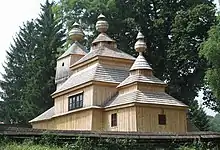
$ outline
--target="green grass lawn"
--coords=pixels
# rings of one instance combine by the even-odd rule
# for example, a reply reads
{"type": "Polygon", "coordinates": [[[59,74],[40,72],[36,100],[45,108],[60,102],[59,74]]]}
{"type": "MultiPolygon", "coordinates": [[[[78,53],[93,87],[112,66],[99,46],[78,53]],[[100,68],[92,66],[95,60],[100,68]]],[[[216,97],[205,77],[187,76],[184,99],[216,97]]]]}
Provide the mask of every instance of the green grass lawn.
{"type": "Polygon", "coordinates": [[[60,148],[56,146],[47,146],[41,145],[27,144],[29,143],[25,144],[27,143],[21,144],[14,143],[11,143],[3,145],[0,146],[0,150],[68,150],[65,148],[60,148]]]}
{"type": "MultiPolygon", "coordinates": [[[[9,144],[1,145],[0,146],[0,150],[69,150],[68,148],[64,148],[63,146],[63,148],[55,146],[48,146],[42,145],[38,145],[27,143],[20,144],[14,143],[7,143],[9,144]]],[[[198,150],[195,148],[182,147],[177,150],[198,150]]],[[[83,150],[80,148],[74,148],[71,150],[83,150]]]]}

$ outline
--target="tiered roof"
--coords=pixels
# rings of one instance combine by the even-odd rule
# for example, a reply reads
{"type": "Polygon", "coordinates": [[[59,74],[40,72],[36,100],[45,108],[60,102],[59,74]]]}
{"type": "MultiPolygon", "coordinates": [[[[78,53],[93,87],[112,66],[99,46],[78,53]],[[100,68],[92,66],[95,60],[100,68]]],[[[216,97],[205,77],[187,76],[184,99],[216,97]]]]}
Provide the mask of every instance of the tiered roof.
{"type": "MultiPolygon", "coordinates": [[[[86,83],[92,81],[97,81],[109,83],[118,84],[124,80],[128,75],[128,69],[126,68],[122,69],[124,68],[117,69],[107,65],[103,65],[99,63],[90,66],[71,75],[64,84],[53,93],[53,95],[72,88],[86,83]]],[[[128,60],[132,63],[135,59],[134,57],[118,49],[115,40],[111,39],[105,32],[106,32],[108,28],[108,24],[105,20],[105,16],[101,15],[97,18],[100,20],[96,23],[96,27],[99,32],[101,32],[98,36],[92,43],[91,51],[71,66],[74,67],[83,63],[92,63],[88,60],[94,59],[98,60],[100,58],[98,57],[108,58],[112,59],[113,57],[115,61],[115,59],[128,60]]]]}
{"type": "Polygon", "coordinates": [[[127,86],[139,83],[143,83],[146,87],[149,86],[161,86],[164,88],[166,87],[166,83],[153,76],[152,71],[152,69],[147,62],[142,53],[144,52],[146,48],[146,44],[144,41],[144,36],[139,32],[137,38],[138,40],[135,44],[135,48],[138,53],[139,51],[139,55],[136,59],[130,70],[130,75],[116,87],[119,88],[119,94],[110,101],[106,103],[105,108],[107,108],[122,105],[133,103],[153,104],[179,106],[183,107],[187,107],[186,105],[172,97],[164,92],[155,90],[156,91],[143,91],[139,89],[135,89],[126,93],[120,93],[120,89],[122,88],[126,89],[128,87],[127,86]]]}

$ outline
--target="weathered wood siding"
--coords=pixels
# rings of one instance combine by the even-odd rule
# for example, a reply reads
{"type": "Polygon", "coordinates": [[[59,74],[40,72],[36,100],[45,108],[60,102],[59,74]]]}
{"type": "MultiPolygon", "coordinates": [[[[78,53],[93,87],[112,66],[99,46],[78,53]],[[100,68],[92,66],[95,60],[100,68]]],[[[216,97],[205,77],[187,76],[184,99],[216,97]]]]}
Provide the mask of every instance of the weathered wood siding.
{"type": "Polygon", "coordinates": [[[92,105],[96,106],[103,105],[107,100],[111,100],[109,99],[117,93],[117,91],[116,86],[100,85],[94,85],[93,88],[94,86],[93,91],[93,100],[92,105]]]}
{"type": "Polygon", "coordinates": [[[103,129],[103,109],[93,109],[92,112],[92,130],[95,131],[102,131],[103,129]]]}
{"type": "MultiPolygon", "coordinates": [[[[70,72],[69,73],[70,69],[69,70],[70,62],[70,57],[67,57],[63,58],[57,61],[56,70],[56,80],[63,79],[64,75],[66,77],[70,72]],[[65,71],[68,71],[68,74],[66,74],[67,72],[65,71]]],[[[63,80],[62,82],[57,83],[57,88],[61,88],[59,87],[67,80],[63,80]]]]}
{"type": "Polygon", "coordinates": [[[32,127],[36,129],[46,129],[51,130],[56,129],[55,124],[53,120],[43,120],[45,121],[41,121],[32,123],[32,127]]]}
{"type": "Polygon", "coordinates": [[[104,126],[103,127],[104,131],[137,131],[136,120],[136,108],[134,107],[128,107],[126,108],[119,109],[115,110],[112,110],[104,112],[103,119],[104,126]],[[115,114],[113,113],[117,113],[117,126],[113,127],[111,127],[111,114],[115,114]]]}
{"type": "Polygon", "coordinates": [[[42,121],[32,123],[32,127],[38,129],[65,130],[99,130],[99,132],[102,128],[102,115],[100,111],[95,109],[87,109],[89,110],[84,110],[75,112],[68,114],[52,118],[53,119],[42,121]]]}
{"type": "Polygon", "coordinates": [[[72,65],[77,61],[83,57],[85,55],[79,55],[73,54],[75,55],[71,55],[70,63],[70,67],[72,65]]]}
{"type": "Polygon", "coordinates": [[[72,113],[58,117],[54,118],[53,119],[56,125],[56,129],[61,130],[91,130],[92,128],[92,111],[90,110],[83,110],[85,111],[80,111],[72,113]]]}
{"type": "Polygon", "coordinates": [[[150,84],[142,83],[138,83],[137,87],[137,91],[138,90],[146,92],[148,91],[155,92],[165,92],[165,86],[163,86],[156,84],[150,84]]]}
{"type": "Polygon", "coordinates": [[[103,109],[93,109],[83,110],[64,115],[54,118],[50,120],[37,122],[33,123],[33,128],[44,129],[72,130],[81,130],[104,131],[126,131],[149,132],[162,132],[185,133],[187,130],[186,109],[179,109],[171,106],[167,107],[141,106],[132,106],[113,110],[104,111],[103,109]],[[166,114],[166,125],[159,125],[158,120],[158,114],[166,114]],[[117,112],[117,126],[111,128],[111,115],[117,112]]]}
{"type": "Polygon", "coordinates": [[[124,87],[126,88],[122,88],[119,90],[119,94],[124,94],[128,93],[132,91],[135,91],[137,88],[137,84],[133,84],[131,85],[124,87]]]}
{"type": "Polygon", "coordinates": [[[139,132],[169,132],[182,133],[186,132],[187,128],[186,115],[186,110],[182,109],[170,108],[165,108],[153,107],[148,107],[138,106],[136,107],[137,113],[137,128],[139,132]],[[166,125],[159,125],[158,120],[158,114],[165,114],[166,116],[166,125]]]}
{"type": "Polygon", "coordinates": [[[119,69],[123,69],[124,71],[124,69],[129,70],[131,67],[134,61],[130,60],[126,60],[120,59],[110,58],[110,57],[108,58],[99,58],[99,63],[105,66],[119,69]]]}
{"type": "Polygon", "coordinates": [[[98,60],[95,60],[91,62],[92,63],[86,64],[84,66],[84,63],[83,63],[79,65],[83,65],[81,66],[76,68],[73,68],[76,66],[71,66],[70,68],[73,73],[76,73],[85,69],[98,63],[98,60]]]}
{"type": "Polygon", "coordinates": [[[57,115],[63,113],[68,112],[68,98],[73,95],[79,94],[79,93],[83,92],[83,107],[91,106],[92,105],[93,91],[93,86],[88,86],[82,89],[73,91],[58,97],[54,99],[55,111],[55,115],[57,115]]]}

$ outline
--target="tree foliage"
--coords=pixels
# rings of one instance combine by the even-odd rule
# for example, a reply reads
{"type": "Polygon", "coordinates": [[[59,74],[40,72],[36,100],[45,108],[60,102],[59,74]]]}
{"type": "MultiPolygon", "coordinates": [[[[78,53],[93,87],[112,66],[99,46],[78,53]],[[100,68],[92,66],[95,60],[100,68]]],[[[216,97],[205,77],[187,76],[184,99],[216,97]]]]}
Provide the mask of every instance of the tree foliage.
{"type": "Polygon", "coordinates": [[[215,117],[211,117],[210,120],[210,125],[211,123],[210,128],[211,131],[220,132],[220,114],[216,114],[215,117]]]}
{"type": "MultiPolygon", "coordinates": [[[[207,32],[212,25],[215,24],[215,13],[214,4],[208,0],[185,1],[185,0],[174,1],[152,0],[137,1],[131,0],[124,1],[120,0],[85,0],[81,1],[73,0],[60,0],[59,4],[53,9],[57,12],[57,16],[61,17],[66,23],[67,28],[73,21],[79,21],[86,30],[88,43],[90,43],[96,34],[94,27],[94,24],[98,15],[102,13],[106,16],[110,26],[109,31],[109,35],[117,41],[120,49],[135,56],[136,54],[133,48],[136,38],[137,30],[141,30],[146,37],[147,45],[148,47],[146,56],[148,61],[154,69],[154,74],[159,78],[167,82],[168,84],[167,92],[184,103],[190,106],[191,117],[195,117],[192,114],[196,111],[203,112],[203,117],[207,117],[202,109],[198,110],[198,106],[194,99],[197,95],[198,91],[203,87],[203,80],[207,65],[206,64],[204,59],[199,57],[199,51],[200,45],[207,37],[207,32]]],[[[197,126],[201,126],[200,130],[204,129],[206,122],[202,123],[205,125],[198,124],[199,120],[195,121],[197,126]]]]}
{"type": "Polygon", "coordinates": [[[201,56],[205,58],[209,64],[208,69],[206,72],[205,81],[209,90],[205,93],[210,97],[207,99],[205,99],[205,103],[209,105],[210,107],[219,112],[220,110],[220,78],[219,74],[220,70],[220,44],[219,46],[220,38],[220,19],[218,15],[218,24],[213,26],[208,32],[208,39],[202,43],[200,52],[201,56]]]}
{"type": "Polygon", "coordinates": [[[5,72],[3,75],[3,80],[0,85],[4,93],[2,97],[4,101],[0,105],[3,116],[5,123],[22,123],[26,124],[30,119],[32,119],[47,109],[52,106],[53,103],[50,95],[55,89],[54,77],[55,73],[56,62],[57,48],[63,44],[62,38],[63,38],[62,24],[54,18],[54,14],[52,10],[53,3],[46,1],[45,5],[41,5],[41,12],[39,16],[36,20],[29,21],[23,25],[17,35],[14,39],[9,51],[7,51],[7,60],[4,66],[5,72]]]}

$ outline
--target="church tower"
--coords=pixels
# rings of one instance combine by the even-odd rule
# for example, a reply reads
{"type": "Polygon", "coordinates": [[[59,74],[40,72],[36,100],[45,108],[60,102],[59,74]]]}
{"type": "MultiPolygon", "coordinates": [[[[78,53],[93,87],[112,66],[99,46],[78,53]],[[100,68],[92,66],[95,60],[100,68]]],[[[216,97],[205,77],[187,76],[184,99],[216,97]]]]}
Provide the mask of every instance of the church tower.
{"type": "Polygon", "coordinates": [[[56,73],[55,82],[58,88],[67,80],[72,73],[70,67],[73,64],[85,55],[87,54],[86,48],[79,43],[79,42],[83,40],[84,36],[84,34],[79,24],[74,22],[72,30],[70,30],[69,35],[68,35],[71,40],[74,43],[58,58],[57,62],[56,73]]]}

